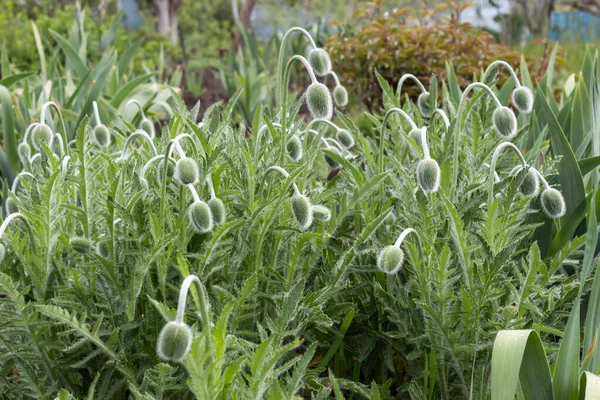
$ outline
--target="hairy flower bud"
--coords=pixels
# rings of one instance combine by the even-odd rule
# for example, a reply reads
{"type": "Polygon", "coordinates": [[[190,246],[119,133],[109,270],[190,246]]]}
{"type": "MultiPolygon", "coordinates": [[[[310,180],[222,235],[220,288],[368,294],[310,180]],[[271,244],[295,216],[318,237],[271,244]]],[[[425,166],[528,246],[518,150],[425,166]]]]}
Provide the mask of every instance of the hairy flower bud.
{"type": "Polygon", "coordinates": [[[351,148],[355,145],[355,141],[353,136],[348,130],[344,129],[339,129],[336,134],[337,139],[343,146],[347,148],[351,148]]]}
{"type": "Polygon", "coordinates": [[[31,157],[31,147],[25,142],[23,142],[18,145],[18,150],[17,150],[19,158],[22,164],[26,165],[27,164],[28,164],[31,157]]]}
{"type": "Polygon", "coordinates": [[[333,91],[333,96],[336,106],[341,107],[343,107],[347,105],[348,101],[348,93],[345,87],[341,85],[336,85],[333,91]]]}
{"type": "Polygon", "coordinates": [[[288,154],[291,160],[296,161],[301,159],[303,154],[303,150],[302,143],[300,139],[297,135],[293,135],[287,143],[286,146],[288,154]]]}
{"type": "Polygon", "coordinates": [[[534,98],[533,94],[529,88],[524,86],[520,86],[513,90],[512,97],[513,103],[521,113],[527,114],[531,112],[533,107],[534,98]]]}
{"type": "Polygon", "coordinates": [[[220,198],[212,197],[208,202],[209,207],[215,224],[220,225],[224,224],[226,220],[226,210],[223,202],[220,198]]]}
{"type": "Polygon", "coordinates": [[[81,254],[85,254],[89,252],[92,246],[92,242],[89,239],[81,237],[74,237],[70,238],[70,244],[72,249],[77,252],[81,254]]]}
{"type": "Polygon", "coordinates": [[[409,133],[409,136],[413,139],[418,146],[421,147],[421,129],[417,128],[413,128],[409,133]]]}
{"type": "Polygon", "coordinates": [[[502,135],[506,137],[511,137],[516,134],[517,130],[517,120],[515,114],[507,107],[503,106],[496,109],[493,114],[492,118],[493,124],[497,131],[502,135]]]}
{"type": "Polygon", "coordinates": [[[111,135],[109,129],[104,125],[100,124],[95,126],[93,130],[93,137],[95,141],[99,147],[108,147],[111,143],[111,135]]]}
{"type": "Polygon", "coordinates": [[[8,215],[18,212],[19,212],[19,209],[17,201],[11,197],[7,197],[5,201],[5,207],[8,215]]]}
{"type": "Polygon", "coordinates": [[[418,96],[417,101],[417,105],[420,112],[424,117],[429,117],[431,114],[431,108],[429,103],[430,93],[428,92],[423,92],[418,96]]]}
{"type": "Polygon", "coordinates": [[[43,124],[39,124],[33,128],[32,135],[32,143],[35,149],[38,150],[40,149],[40,143],[43,142],[49,146],[54,134],[53,134],[52,130],[49,125],[43,124]]]}
{"type": "Polygon", "coordinates": [[[333,112],[333,107],[331,94],[328,88],[323,83],[315,82],[308,86],[306,93],[306,101],[308,109],[312,117],[315,118],[331,119],[333,112]]]}
{"type": "Polygon", "coordinates": [[[157,347],[157,353],[160,358],[166,361],[182,362],[189,352],[193,338],[192,332],[188,325],[184,323],[179,323],[175,321],[169,322],[162,328],[158,338],[157,347]]]}
{"type": "Polygon", "coordinates": [[[144,117],[141,121],[140,124],[140,129],[144,130],[153,140],[155,137],[155,130],[154,125],[150,119],[144,117]]]}
{"type": "Polygon", "coordinates": [[[202,201],[198,201],[191,204],[189,208],[189,218],[193,228],[196,232],[201,233],[207,233],[213,230],[213,217],[210,206],[206,202],[202,201]]]}
{"type": "Polygon", "coordinates": [[[331,211],[327,207],[320,205],[316,205],[312,206],[312,212],[314,219],[326,222],[330,220],[331,216],[331,211]]]}
{"type": "Polygon", "coordinates": [[[198,167],[196,161],[190,158],[185,157],[177,161],[175,171],[175,176],[178,181],[183,185],[194,184],[198,181],[199,177],[198,167]]]}
{"type": "Polygon", "coordinates": [[[431,159],[424,159],[419,162],[417,166],[417,174],[418,182],[423,192],[428,193],[435,192],[438,190],[440,181],[440,169],[438,164],[435,160],[431,159]]]}
{"type": "Polygon", "coordinates": [[[313,214],[311,204],[309,200],[306,196],[298,194],[292,197],[291,202],[292,209],[292,213],[298,224],[302,230],[308,229],[311,225],[313,221],[313,214]]]}
{"type": "MultiPolygon", "coordinates": [[[[537,173],[533,169],[529,167],[519,189],[522,195],[527,197],[532,196],[536,196],[539,190],[539,181],[537,173]]],[[[519,167],[519,172],[521,169],[519,167]]]]}
{"type": "Polygon", "coordinates": [[[396,219],[395,214],[392,210],[386,217],[383,222],[385,226],[391,226],[395,223],[396,219]]]}
{"type": "MultiPolygon", "coordinates": [[[[325,154],[324,156],[325,160],[330,167],[333,168],[338,168],[340,165],[337,161],[325,154]]],[[[327,150],[331,151],[337,154],[341,155],[341,152],[335,147],[331,147],[327,149],[327,150]]]]}
{"type": "MultiPolygon", "coordinates": [[[[156,179],[159,187],[162,185],[162,181],[164,168],[164,158],[163,160],[159,161],[157,166],[156,169],[156,179]]],[[[173,178],[173,177],[175,173],[175,167],[172,162],[168,162],[167,165],[167,178],[173,178]]]]}
{"type": "Polygon", "coordinates": [[[403,263],[404,259],[404,254],[403,250],[399,247],[394,245],[390,245],[383,248],[380,252],[377,261],[377,268],[381,271],[388,274],[393,274],[397,273],[400,269],[403,263]]]}
{"type": "Polygon", "coordinates": [[[555,219],[563,216],[566,211],[566,207],[564,199],[561,193],[556,189],[552,188],[548,188],[542,192],[541,201],[542,207],[546,215],[550,218],[555,219]]]}
{"type": "Polygon", "coordinates": [[[97,244],[97,250],[96,248],[97,254],[106,259],[108,259],[108,258],[110,254],[109,249],[110,251],[108,243],[104,241],[102,241],[97,244]]]}
{"type": "Polygon", "coordinates": [[[331,60],[329,55],[324,49],[320,48],[315,48],[310,51],[308,55],[308,60],[314,72],[318,76],[324,76],[330,73],[332,68],[331,60]]]}

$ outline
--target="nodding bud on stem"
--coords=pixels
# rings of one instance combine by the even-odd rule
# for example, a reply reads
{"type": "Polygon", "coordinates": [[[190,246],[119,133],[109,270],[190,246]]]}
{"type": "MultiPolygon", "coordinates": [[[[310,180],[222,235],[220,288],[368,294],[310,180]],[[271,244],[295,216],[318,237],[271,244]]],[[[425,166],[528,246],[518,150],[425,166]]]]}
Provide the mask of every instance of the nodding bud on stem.
{"type": "Polygon", "coordinates": [[[154,139],[155,137],[155,130],[154,125],[150,119],[143,117],[140,123],[140,124],[139,128],[146,132],[150,137],[150,138],[154,139]]]}
{"type": "Polygon", "coordinates": [[[208,201],[208,205],[210,209],[215,225],[221,225],[225,223],[226,219],[226,210],[223,201],[217,197],[213,197],[208,201]]]}
{"type": "Polygon", "coordinates": [[[314,82],[307,88],[306,95],[306,103],[309,111],[312,117],[315,118],[331,119],[333,112],[333,107],[331,94],[328,88],[323,84],[318,82],[314,82]]]}
{"type": "Polygon", "coordinates": [[[6,211],[9,215],[14,213],[19,212],[19,209],[17,201],[13,198],[12,197],[8,197],[5,201],[5,205],[6,211]]]}
{"type": "Polygon", "coordinates": [[[312,206],[312,214],[314,219],[326,222],[330,220],[331,216],[331,211],[327,207],[320,205],[316,205],[312,206]]]}
{"type": "Polygon", "coordinates": [[[336,87],[335,85],[333,92],[333,96],[336,106],[341,107],[343,107],[347,105],[348,101],[348,93],[345,87],[341,85],[337,85],[336,87]]]}
{"type": "MultiPolygon", "coordinates": [[[[338,162],[326,154],[324,154],[325,161],[326,161],[328,165],[332,168],[337,168],[341,165],[338,162]]],[[[341,155],[341,154],[340,150],[335,147],[328,147],[327,150],[331,151],[337,154],[341,155]]]]}
{"type": "Polygon", "coordinates": [[[89,252],[92,246],[92,242],[88,239],[83,237],[72,237],[70,240],[70,244],[72,249],[77,252],[81,254],[85,254],[89,252]]]}
{"type": "Polygon", "coordinates": [[[26,164],[30,162],[29,161],[31,157],[31,147],[25,142],[23,142],[18,145],[18,149],[17,150],[19,158],[22,164],[26,164]]]}
{"type": "Polygon", "coordinates": [[[308,229],[311,225],[313,221],[313,212],[311,204],[308,198],[301,194],[296,194],[291,198],[292,213],[302,231],[308,229]]]}
{"type": "Polygon", "coordinates": [[[392,210],[386,217],[383,222],[385,226],[390,226],[394,224],[396,220],[395,214],[392,210]]]}
{"type": "Polygon", "coordinates": [[[97,254],[106,259],[108,259],[110,253],[109,250],[109,246],[107,242],[103,241],[102,241],[97,244],[97,250],[96,248],[97,254]]]}
{"type": "MultiPolygon", "coordinates": [[[[539,180],[537,172],[530,166],[525,173],[525,176],[523,180],[519,189],[520,193],[524,196],[528,197],[532,197],[537,195],[539,191],[539,180]]],[[[515,176],[523,170],[523,166],[516,166],[512,172],[511,170],[511,175],[515,176]]]]}
{"type": "Polygon", "coordinates": [[[541,202],[543,210],[548,217],[554,219],[562,217],[566,211],[566,207],[564,199],[561,193],[557,189],[551,188],[546,188],[542,193],[541,198],[541,202]]]}
{"type": "MultiPolygon", "coordinates": [[[[162,185],[162,181],[164,168],[164,159],[160,161],[159,160],[156,170],[156,179],[159,186],[162,185]]],[[[172,162],[168,162],[167,165],[167,177],[172,179],[175,173],[175,167],[172,162]]]]}
{"type": "Polygon", "coordinates": [[[175,169],[175,177],[181,184],[186,185],[191,184],[193,185],[197,183],[199,176],[198,167],[196,161],[190,158],[186,157],[187,158],[181,158],[177,163],[175,169]]]}
{"type": "Polygon", "coordinates": [[[286,145],[287,152],[291,160],[296,161],[300,160],[303,154],[303,150],[302,143],[300,139],[297,135],[293,135],[289,140],[286,145]]]}
{"type": "Polygon", "coordinates": [[[438,164],[434,159],[428,158],[430,159],[424,159],[419,162],[417,166],[417,176],[419,185],[423,191],[423,192],[428,193],[436,192],[438,190],[440,182],[440,169],[438,164]]]}
{"type": "Polygon", "coordinates": [[[501,106],[496,109],[493,114],[492,118],[493,124],[497,131],[502,135],[507,138],[511,137],[515,135],[517,131],[517,120],[515,115],[513,111],[507,107],[501,106]]]}
{"type": "Polygon", "coordinates": [[[194,201],[189,208],[189,218],[193,228],[196,232],[201,233],[207,233],[213,230],[213,217],[210,206],[206,202],[202,201],[194,201]]]}
{"type": "Polygon", "coordinates": [[[409,133],[409,136],[413,139],[418,146],[421,146],[421,130],[422,129],[414,127],[409,133]]]}
{"type": "Polygon", "coordinates": [[[102,125],[96,125],[93,129],[93,137],[96,143],[100,147],[108,147],[111,143],[111,135],[109,130],[106,126],[101,124],[102,125]]]}
{"type": "Polygon", "coordinates": [[[417,101],[417,105],[420,112],[424,117],[430,117],[431,113],[431,108],[429,102],[430,97],[430,93],[428,92],[423,92],[418,96],[417,101]]]}
{"type": "Polygon", "coordinates": [[[398,246],[394,245],[390,245],[383,248],[379,254],[377,261],[377,268],[381,271],[388,274],[393,274],[397,273],[400,269],[403,263],[404,259],[404,253],[402,249],[398,246]]]}
{"type": "Polygon", "coordinates": [[[54,135],[53,131],[48,125],[44,124],[39,124],[33,128],[32,135],[32,143],[35,149],[38,150],[40,149],[40,143],[43,142],[49,146],[51,142],[54,135]]]}
{"type": "Polygon", "coordinates": [[[193,336],[192,332],[188,325],[182,322],[172,321],[166,324],[162,329],[159,335],[157,345],[157,353],[160,358],[166,361],[182,362],[187,355],[191,347],[193,336]]]}
{"type": "Polygon", "coordinates": [[[349,148],[347,149],[352,148],[355,144],[355,140],[353,136],[348,130],[344,129],[339,129],[336,134],[337,139],[344,147],[349,148]]]}
{"type": "Polygon", "coordinates": [[[513,103],[521,113],[527,114],[531,112],[533,107],[534,98],[533,94],[529,88],[524,86],[520,86],[515,88],[512,94],[512,99],[513,103]]]}
{"type": "Polygon", "coordinates": [[[320,48],[316,48],[309,51],[308,58],[310,65],[317,76],[324,76],[330,73],[332,69],[332,65],[330,57],[328,53],[324,49],[320,48]]]}

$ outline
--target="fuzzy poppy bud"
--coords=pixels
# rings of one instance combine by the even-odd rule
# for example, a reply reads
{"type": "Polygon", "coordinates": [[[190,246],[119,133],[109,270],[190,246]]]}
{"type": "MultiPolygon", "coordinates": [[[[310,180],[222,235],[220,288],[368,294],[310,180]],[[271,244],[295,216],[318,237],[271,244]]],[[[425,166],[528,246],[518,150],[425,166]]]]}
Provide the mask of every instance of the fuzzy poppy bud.
{"type": "Polygon", "coordinates": [[[98,243],[97,248],[97,254],[106,259],[109,257],[110,252],[108,243],[104,241],[102,241],[98,243]]]}
{"type": "Polygon", "coordinates": [[[385,226],[391,226],[395,223],[396,219],[394,212],[392,210],[386,217],[383,222],[385,226]]]}
{"type": "Polygon", "coordinates": [[[431,114],[431,108],[429,103],[430,93],[428,92],[423,92],[418,96],[417,101],[417,105],[420,112],[424,117],[429,117],[431,114]]]}
{"type": "MultiPolygon", "coordinates": [[[[325,154],[324,156],[325,160],[330,167],[333,168],[338,168],[340,165],[337,161],[325,154]]],[[[338,149],[334,147],[331,147],[327,149],[327,150],[331,151],[337,154],[341,155],[341,153],[338,149]]]]}
{"type": "Polygon", "coordinates": [[[182,362],[189,352],[193,338],[192,332],[188,325],[182,322],[170,321],[162,328],[158,338],[157,347],[157,353],[160,358],[166,361],[182,362]]]}
{"type": "Polygon", "coordinates": [[[562,195],[558,190],[553,188],[550,188],[543,191],[541,197],[541,201],[542,207],[546,215],[550,218],[555,219],[563,216],[566,211],[566,207],[564,199],[562,195]]]}
{"type": "Polygon", "coordinates": [[[355,145],[355,141],[353,136],[348,130],[344,129],[339,129],[336,134],[337,139],[343,146],[347,148],[351,148],[355,145]]]}
{"type": "Polygon", "coordinates": [[[331,60],[329,55],[324,49],[320,48],[315,48],[310,51],[308,55],[308,60],[314,72],[318,76],[324,76],[330,73],[332,68],[331,60]]]}
{"type": "Polygon", "coordinates": [[[539,180],[537,174],[533,169],[534,168],[529,168],[526,173],[525,177],[523,180],[519,189],[522,195],[527,197],[532,196],[536,196],[539,190],[539,180]]]}
{"type": "Polygon", "coordinates": [[[11,197],[8,197],[5,201],[5,207],[8,215],[18,212],[19,212],[18,204],[16,200],[11,197]]]}
{"type": "Polygon", "coordinates": [[[4,259],[6,252],[4,245],[0,243],[0,263],[2,263],[4,259]]]}
{"type": "Polygon", "coordinates": [[[19,158],[22,164],[28,164],[31,157],[31,147],[25,142],[23,142],[18,145],[18,149],[17,150],[19,158]]]}
{"type": "Polygon", "coordinates": [[[299,194],[292,197],[291,202],[292,209],[292,213],[298,224],[302,230],[308,229],[311,225],[313,221],[313,214],[311,204],[308,198],[303,195],[299,194]]]}
{"type": "Polygon", "coordinates": [[[435,192],[438,190],[440,181],[440,169],[438,164],[435,160],[431,159],[424,159],[419,162],[417,166],[417,174],[418,182],[423,192],[428,193],[435,192]]]}
{"type": "Polygon", "coordinates": [[[198,167],[196,161],[190,158],[185,157],[177,161],[175,172],[175,176],[178,181],[183,185],[194,184],[198,181],[199,176],[198,167]]]}
{"type": "Polygon", "coordinates": [[[497,108],[494,112],[492,118],[493,124],[497,131],[502,135],[506,137],[511,137],[516,134],[517,130],[517,120],[515,115],[513,111],[507,107],[503,106],[497,108]]]}
{"type": "Polygon", "coordinates": [[[213,217],[210,206],[206,202],[202,201],[198,201],[191,204],[189,208],[189,218],[193,228],[196,232],[201,233],[207,233],[213,230],[213,217]]]}
{"type": "Polygon", "coordinates": [[[105,125],[101,124],[95,126],[93,130],[93,137],[96,143],[100,147],[108,147],[111,142],[111,135],[109,129],[105,125]]]}
{"type": "Polygon", "coordinates": [[[301,159],[303,154],[303,150],[302,143],[300,139],[297,135],[293,135],[287,143],[286,148],[289,156],[291,160],[296,161],[301,159]]]}
{"type": "Polygon", "coordinates": [[[399,247],[394,245],[390,245],[383,248],[379,254],[377,261],[377,267],[379,270],[388,274],[393,274],[397,273],[400,269],[403,263],[404,259],[404,254],[403,250],[399,247]]]}
{"type": "Polygon", "coordinates": [[[226,219],[226,210],[223,202],[220,198],[213,197],[208,201],[208,205],[210,209],[215,224],[220,225],[224,224],[226,219]]]}
{"type": "Polygon", "coordinates": [[[32,134],[32,142],[35,149],[40,150],[40,143],[43,142],[49,146],[50,142],[51,142],[54,135],[49,125],[43,124],[39,124],[33,129],[32,134]]]}
{"type": "Polygon", "coordinates": [[[529,114],[532,111],[534,99],[533,94],[529,88],[524,86],[520,86],[513,90],[512,97],[513,103],[521,113],[529,114]]]}
{"type": "Polygon", "coordinates": [[[155,138],[155,130],[154,125],[151,120],[147,118],[143,118],[140,123],[140,128],[144,131],[153,139],[155,138]]]}
{"type": "Polygon", "coordinates": [[[70,240],[70,244],[72,249],[77,252],[81,254],[85,254],[88,253],[92,246],[92,242],[89,239],[81,237],[72,237],[70,240]]]}
{"type": "Polygon", "coordinates": [[[323,83],[315,82],[308,86],[306,93],[306,101],[308,109],[312,117],[315,118],[331,119],[333,112],[333,108],[331,92],[329,90],[323,83]]]}
{"type": "Polygon", "coordinates": [[[409,135],[415,142],[420,148],[421,145],[421,129],[417,128],[415,128],[410,131],[409,135]]]}
{"type": "Polygon", "coordinates": [[[341,107],[345,107],[348,103],[348,95],[347,91],[345,87],[341,85],[337,85],[334,89],[333,92],[333,96],[336,106],[341,107]]]}
{"type": "MultiPolygon", "coordinates": [[[[159,160],[156,170],[156,179],[159,186],[162,185],[162,181],[164,168],[164,159],[160,161],[159,160]]],[[[167,165],[167,178],[173,178],[173,177],[175,173],[175,167],[172,162],[168,162],[167,165]]]]}
{"type": "Polygon", "coordinates": [[[315,219],[326,222],[330,220],[331,216],[331,211],[327,207],[320,205],[315,205],[313,206],[312,207],[312,212],[314,219],[315,219]]]}

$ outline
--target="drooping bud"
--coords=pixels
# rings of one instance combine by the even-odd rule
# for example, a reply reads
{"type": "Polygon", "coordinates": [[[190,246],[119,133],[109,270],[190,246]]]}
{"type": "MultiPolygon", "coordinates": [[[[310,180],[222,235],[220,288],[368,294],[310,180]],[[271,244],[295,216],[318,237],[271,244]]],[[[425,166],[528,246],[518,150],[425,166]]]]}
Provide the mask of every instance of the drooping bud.
{"type": "Polygon", "coordinates": [[[311,225],[313,221],[313,214],[311,204],[309,200],[306,196],[299,194],[292,196],[291,203],[292,209],[292,213],[298,224],[302,230],[308,229],[311,225]]]}
{"type": "Polygon", "coordinates": [[[32,143],[35,149],[38,150],[40,149],[40,143],[43,142],[48,146],[49,146],[54,134],[53,134],[52,130],[49,125],[43,124],[39,124],[33,128],[32,135],[32,143]]]}
{"type": "Polygon", "coordinates": [[[316,118],[331,119],[333,112],[333,107],[331,94],[328,88],[323,83],[315,82],[308,86],[306,93],[306,103],[311,116],[316,119],[316,118]]]}
{"type": "Polygon", "coordinates": [[[177,161],[175,171],[175,176],[178,181],[183,185],[194,184],[198,181],[199,177],[198,167],[196,161],[190,158],[186,157],[181,159],[177,161]]]}
{"type": "Polygon", "coordinates": [[[312,214],[314,218],[314,219],[326,222],[330,220],[331,216],[331,211],[327,207],[320,205],[315,205],[313,206],[312,207],[312,214]]]}
{"type": "Polygon", "coordinates": [[[192,332],[188,325],[182,322],[170,321],[162,328],[158,338],[157,347],[157,355],[165,361],[182,362],[189,352],[193,338],[192,332]]]}
{"type": "Polygon", "coordinates": [[[391,226],[395,223],[396,219],[394,212],[392,210],[386,217],[383,222],[385,226],[391,226]]]}
{"type": "Polygon", "coordinates": [[[511,137],[515,135],[517,131],[517,120],[515,114],[507,107],[503,106],[496,109],[493,114],[492,119],[494,126],[498,132],[502,135],[506,137],[511,137]]]}
{"type": "Polygon", "coordinates": [[[388,274],[393,274],[397,273],[400,269],[403,263],[404,259],[404,252],[399,246],[391,245],[383,248],[380,252],[377,261],[377,268],[381,271],[388,274]]]}
{"type": "Polygon", "coordinates": [[[93,137],[96,143],[100,147],[108,147],[111,142],[111,135],[109,129],[105,125],[101,124],[95,126],[93,130],[93,137]]]}
{"type": "Polygon", "coordinates": [[[150,119],[144,117],[141,121],[140,124],[140,129],[144,130],[153,140],[155,137],[155,130],[154,125],[150,119]]]}
{"type": "Polygon", "coordinates": [[[70,238],[70,244],[72,249],[77,252],[81,254],[85,254],[89,252],[92,246],[92,242],[88,239],[83,237],[74,237],[70,238]]]}
{"type": "MultiPolygon", "coordinates": [[[[159,160],[156,170],[156,181],[157,179],[158,186],[162,185],[162,181],[164,168],[164,159],[160,161],[159,160]]],[[[172,179],[175,173],[175,167],[172,162],[168,162],[167,165],[167,177],[172,179]]]]}
{"type": "Polygon", "coordinates": [[[347,105],[348,101],[348,95],[347,91],[345,87],[341,85],[336,85],[333,91],[333,96],[336,106],[341,107],[343,107],[347,105]]]}
{"type": "Polygon", "coordinates": [[[554,219],[562,217],[566,211],[566,207],[564,199],[561,193],[556,189],[552,188],[548,188],[542,192],[541,201],[542,207],[546,215],[550,218],[554,219]]]}
{"type": "Polygon", "coordinates": [[[297,135],[293,135],[287,143],[286,146],[288,154],[291,160],[296,161],[301,159],[303,154],[303,150],[302,143],[300,139],[297,135]]]}
{"type": "Polygon", "coordinates": [[[22,164],[26,165],[28,164],[31,157],[31,147],[25,142],[21,142],[18,146],[18,155],[20,160],[22,164]]]}
{"type": "Polygon", "coordinates": [[[429,103],[430,93],[428,92],[423,92],[418,96],[417,101],[417,105],[420,112],[424,117],[429,117],[431,114],[431,108],[429,103]]]}
{"type": "Polygon", "coordinates": [[[226,220],[226,210],[223,201],[216,197],[212,197],[208,202],[209,207],[215,224],[220,225],[224,224],[226,220]]]}
{"type": "Polygon", "coordinates": [[[324,49],[320,48],[316,48],[309,51],[308,58],[310,65],[317,76],[324,76],[330,73],[332,68],[331,60],[329,55],[324,49]]]}
{"type": "Polygon", "coordinates": [[[8,197],[5,201],[5,207],[8,215],[18,212],[19,212],[18,204],[16,200],[11,197],[8,197]]]}
{"type": "Polygon", "coordinates": [[[419,162],[417,166],[417,174],[418,182],[423,192],[428,193],[435,192],[438,190],[440,181],[440,169],[438,164],[435,160],[431,159],[424,159],[419,162]]]}
{"type": "MultiPolygon", "coordinates": [[[[324,156],[325,160],[330,167],[333,168],[338,168],[340,165],[337,161],[325,154],[324,156]]],[[[335,147],[329,147],[327,150],[334,152],[337,154],[341,155],[341,152],[335,147]]]]}
{"type": "Polygon", "coordinates": [[[97,244],[97,248],[96,250],[98,255],[100,255],[102,257],[107,259],[108,258],[110,254],[109,247],[108,243],[105,241],[101,241],[97,244]]]}
{"type": "Polygon", "coordinates": [[[189,218],[192,226],[196,232],[201,233],[207,233],[213,230],[213,217],[211,209],[207,203],[203,201],[198,201],[191,204],[189,208],[189,218]]]}
{"type": "Polygon", "coordinates": [[[421,146],[421,129],[417,128],[415,128],[410,131],[409,135],[415,142],[420,148],[421,146]]]}
{"type": "Polygon", "coordinates": [[[534,97],[533,94],[529,88],[524,86],[521,86],[514,89],[512,96],[513,103],[521,113],[527,114],[531,112],[533,108],[534,97]]]}
{"type": "Polygon", "coordinates": [[[351,148],[355,145],[355,141],[353,136],[348,130],[344,129],[339,129],[336,134],[337,139],[343,146],[347,148],[351,148]]]}
{"type": "MultiPolygon", "coordinates": [[[[527,197],[532,196],[536,196],[539,190],[539,180],[537,174],[533,168],[529,168],[527,171],[519,189],[522,195],[527,197]]],[[[521,169],[519,167],[519,172],[521,169]]]]}

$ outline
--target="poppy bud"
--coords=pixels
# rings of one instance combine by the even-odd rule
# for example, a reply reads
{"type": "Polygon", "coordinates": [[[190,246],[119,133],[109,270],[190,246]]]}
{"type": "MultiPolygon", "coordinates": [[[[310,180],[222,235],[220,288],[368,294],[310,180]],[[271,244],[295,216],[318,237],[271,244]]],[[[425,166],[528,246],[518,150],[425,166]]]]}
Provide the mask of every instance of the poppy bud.
{"type": "Polygon", "coordinates": [[[316,48],[309,51],[308,58],[310,65],[317,76],[324,76],[330,73],[332,68],[331,60],[329,55],[324,49],[320,48],[316,48]]]}
{"type": "Polygon", "coordinates": [[[182,362],[185,358],[190,350],[193,337],[192,332],[188,325],[182,322],[170,321],[162,328],[158,338],[157,347],[157,353],[160,358],[166,361],[182,362]]]}
{"type": "Polygon", "coordinates": [[[355,145],[355,141],[353,136],[348,130],[344,129],[339,129],[336,134],[337,139],[343,146],[347,148],[351,148],[355,145]]]}
{"type": "Polygon", "coordinates": [[[198,167],[196,161],[190,158],[185,157],[177,161],[175,171],[175,176],[178,181],[183,185],[194,184],[198,181],[199,176],[198,167]]]}
{"type": "Polygon", "coordinates": [[[415,128],[410,131],[409,135],[415,142],[420,148],[421,145],[421,129],[417,128],[415,128]]]}
{"type": "Polygon", "coordinates": [[[193,228],[196,232],[201,233],[207,233],[213,230],[213,217],[210,206],[206,202],[202,201],[198,201],[191,204],[189,208],[189,218],[193,228]]]}
{"type": "Polygon", "coordinates": [[[109,257],[109,247],[107,242],[103,241],[102,241],[98,243],[97,248],[97,254],[106,259],[109,257]]]}
{"type": "Polygon", "coordinates": [[[542,192],[541,201],[542,207],[546,215],[550,218],[555,219],[561,217],[565,214],[566,210],[565,202],[563,197],[561,193],[556,189],[552,188],[548,188],[542,192]]]}
{"type": "MultiPolygon", "coordinates": [[[[330,167],[333,168],[338,168],[340,165],[337,161],[325,154],[324,156],[325,160],[330,167]]],[[[341,155],[341,152],[335,147],[329,147],[327,150],[334,152],[341,155]]]]}
{"type": "Polygon", "coordinates": [[[534,98],[533,94],[529,88],[524,86],[521,86],[514,89],[512,96],[513,103],[521,113],[527,114],[531,112],[533,107],[534,98]]]}
{"type": "Polygon", "coordinates": [[[81,254],[85,254],[88,253],[92,246],[92,242],[89,239],[81,237],[72,237],[70,240],[70,244],[72,249],[77,252],[81,254]]]}
{"type": "MultiPolygon", "coordinates": [[[[159,160],[156,170],[156,178],[158,185],[158,186],[162,185],[162,181],[164,168],[164,159],[160,161],[159,160]]],[[[167,165],[167,177],[172,179],[175,173],[175,167],[172,162],[168,162],[167,165]]]]}
{"type": "Polygon", "coordinates": [[[106,126],[101,124],[102,125],[96,125],[93,130],[93,136],[96,143],[101,147],[107,147],[110,145],[111,141],[111,135],[109,130],[106,126]]]}
{"type": "Polygon", "coordinates": [[[28,164],[31,157],[31,150],[30,145],[25,142],[23,142],[18,145],[18,155],[20,160],[22,164],[26,165],[28,164]]]}
{"type": "Polygon", "coordinates": [[[440,169],[438,164],[435,160],[431,159],[424,159],[419,162],[417,166],[417,174],[418,182],[423,192],[428,193],[435,192],[438,190],[440,181],[440,169]]]}
{"type": "Polygon", "coordinates": [[[288,156],[294,161],[297,161],[301,159],[303,154],[303,150],[302,143],[300,139],[297,135],[293,135],[287,143],[286,146],[288,152],[288,156]]]}
{"type": "Polygon", "coordinates": [[[383,222],[385,226],[391,226],[395,223],[396,219],[394,212],[392,210],[386,217],[383,222]]]}
{"type": "Polygon", "coordinates": [[[328,88],[324,84],[317,82],[310,84],[306,92],[306,101],[308,109],[312,117],[315,118],[331,119],[333,112],[333,107],[331,94],[328,88]]]}
{"type": "Polygon", "coordinates": [[[533,168],[529,168],[526,173],[525,177],[522,182],[521,186],[519,189],[522,195],[527,197],[532,196],[536,196],[539,190],[539,180],[537,174],[533,168]]]}
{"type": "Polygon", "coordinates": [[[331,216],[331,211],[327,207],[320,205],[315,205],[313,206],[312,207],[312,212],[314,219],[315,219],[326,222],[330,220],[331,216]]]}
{"type": "Polygon", "coordinates": [[[212,197],[208,202],[209,207],[215,224],[220,225],[224,224],[226,220],[226,210],[223,202],[220,198],[212,197]]]}
{"type": "Polygon", "coordinates": [[[5,201],[5,207],[8,215],[18,212],[19,212],[18,204],[16,200],[11,197],[7,197],[5,201]]]}
{"type": "Polygon", "coordinates": [[[292,196],[291,203],[292,209],[292,213],[298,224],[302,230],[308,229],[311,225],[313,220],[313,216],[311,204],[309,200],[306,196],[299,194],[292,196]]]}
{"type": "Polygon", "coordinates": [[[155,137],[155,130],[154,125],[150,119],[143,117],[140,123],[140,129],[144,130],[153,140],[155,137]]]}
{"type": "Polygon", "coordinates": [[[333,96],[336,106],[341,107],[343,107],[347,105],[348,101],[348,95],[347,91],[345,87],[340,85],[336,85],[333,91],[333,96]]]}
{"type": "Polygon", "coordinates": [[[424,117],[429,117],[431,114],[431,108],[429,103],[430,93],[428,92],[423,92],[418,96],[417,101],[417,105],[420,112],[424,117]]]}
{"type": "Polygon", "coordinates": [[[517,131],[517,120],[515,115],[512,110],[505,106],[501,106],[496,109],[493,114],[492,118],[493,124],[497,131],[502,135],[506,137],[511,137],[515,135],[517,131]]]}
{"type": "Polygon", "coordinates": [[[377,261],[377,267],[379,270],[388,274],[393,274],[397,273],[400,269],[403,263],[404,259],[404,252],[399,246],[391,245],[383,248],[379,254],[377,261]]]}
{"type": "Polygon", "coordinates": [[[39,124],[33,128],[32,135],[32,143],[35,149],[38,150],[40,149],[40,143],[43,142],[49,146],[52,139],[54,135],[49,125],[43,124],[39,124]]]}

